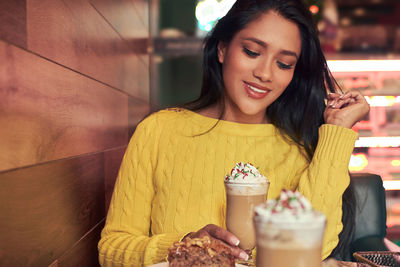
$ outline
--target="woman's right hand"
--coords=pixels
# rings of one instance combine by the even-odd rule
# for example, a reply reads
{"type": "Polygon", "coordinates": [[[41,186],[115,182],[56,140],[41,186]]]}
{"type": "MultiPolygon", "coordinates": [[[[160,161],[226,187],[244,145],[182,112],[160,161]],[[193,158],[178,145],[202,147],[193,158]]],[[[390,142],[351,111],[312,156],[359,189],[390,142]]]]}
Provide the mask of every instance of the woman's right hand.
{"type": "Polygon", "coordinates": [[[337,93],[332,93],[328,94],[328,104],[324,112],[324,118],[326,123],[351,128],[359,121],[367,115],[369,111],[370,107],[368,103],[362,94],[359,90],[351,90],[341,95],[337,93]]]}
{"type": "Polygon", "coordinates": [[[216,225],[212,224],[208,224],[196,232],[193,232],[187,235],[183,239],[188,237],[193,238],[201,238],[207,235],[211,239],[215,239],[219,240],[230,249],[231,249],[232,255],[242,260],[247,260],[249,256],[246,252],[238,247],[240,241],[235,235],[224,229],[216,225]]]}

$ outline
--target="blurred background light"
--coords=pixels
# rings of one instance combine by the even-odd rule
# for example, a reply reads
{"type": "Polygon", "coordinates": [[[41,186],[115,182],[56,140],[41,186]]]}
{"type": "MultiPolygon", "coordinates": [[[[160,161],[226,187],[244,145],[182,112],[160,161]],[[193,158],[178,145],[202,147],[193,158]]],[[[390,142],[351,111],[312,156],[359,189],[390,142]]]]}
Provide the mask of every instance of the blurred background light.
{"type": "Polygon", "coordinates": [[[400,137],[398,136],[387,136],[385,137],[359,137],[355,144],[355,147],[400,147],[400,137]]]}
{"type": "Polygon", "coordinates": [[[237,0],[202,0],[197,3],[195,14],[197,21],[199,29],[206,32],[210,31],[218,19],[222,18],[226,14],[236,1],[237,0]]]}
{"type": "Polygon", "coordinates": [[[400,96],[365,96],[365,98],[372,108],[373,107],[389,107],[394,105],[400,103],[400,96]]]}
{"type": "Polygon", "coordinates": [[[309,8],[309,9],[311,12],[311,13],[315,14],[319,12],[319,10],[318,6],[314,5],[311,5],[309,8]]]}
{"type": "Polygon", "coordinates": [[[368,165],[368,161],[366,155],[362,153],[358,153],[360,154],[356,154],[352,155],[350,160],[349,167],[350,171],[361,171],[368,165]]]}
{"type": "Polygon", "coordinates": [[[396,159],[397,160],[392,160],[391,163],[391,165],[395,167],[399,167],[400,165],[400,160],[396,159]]]}
{"type": "Polygon", "coordinates": [[[400,71],[400,60],[330,60],[327,62],[329,67],[332,72],[361,72],[374,71],[378,72],[378,71],[382,72],[389,71],[400,71]]]}
{"type": "Polygon", "coordinates": [[[400,180],[385,180],[387,181],[383,181],[383,185],[386,191],[387,190],[400,190],[400,180]]]}

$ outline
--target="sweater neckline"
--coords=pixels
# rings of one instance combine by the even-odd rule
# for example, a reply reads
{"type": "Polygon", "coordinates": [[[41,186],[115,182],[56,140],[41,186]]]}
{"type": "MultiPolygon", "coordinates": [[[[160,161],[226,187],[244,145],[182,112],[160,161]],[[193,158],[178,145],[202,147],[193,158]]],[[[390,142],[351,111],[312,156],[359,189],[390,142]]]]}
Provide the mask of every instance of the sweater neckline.
{"type": "Polygon", "coordinates": [[[192,119],[192,122],[201,127],[201,131],[206,131],[211,129],[215,124],[215,126],[211,131],[215,131],[228,134],[240,136],[267,136],[276,135],[277,131],[276,127],[272,124],[247,124],[234,122],[212,118],[184,108],[179,108],[192,119]]]}

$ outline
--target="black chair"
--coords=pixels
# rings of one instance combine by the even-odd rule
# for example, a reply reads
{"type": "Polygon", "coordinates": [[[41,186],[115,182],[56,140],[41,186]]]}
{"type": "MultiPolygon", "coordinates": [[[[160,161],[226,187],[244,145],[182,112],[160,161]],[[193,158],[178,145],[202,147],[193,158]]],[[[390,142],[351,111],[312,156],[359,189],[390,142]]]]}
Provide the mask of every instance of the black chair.
{"type": "Polygon", "coordinates": [[[353,240],[351,247],[351,252],[362,251],[387,251],[387,249],[383,242],[386,235],[386,206],[385,191],[381,177],[379,175],[371,174],[352,174],[353,187],[356,201],[355,220],[355,230],[353,240]]]}
{"type": "MultiPolygon", "coordinates": [[[[352,231],[344,231],[346,230],[353,229],[353,236],[347,249],[340,255],[334,252],[332,256],[339,260],[350,261],[356,261],[352,256],[354,252],[361,251],[387,251],[384,241],[386,234],[386,208],[385,191],[381,177],[379,175],[367,173],[353,173],[351,176],[351,186],[354,198],[351,202],[347,201],[343,201],[343,216],[350,216],[352,210],[354,213],[354,225],[350,225],[352,220],[346,220],[343,217],[344,228],[343,233],[339,236],[340,240],[348,238],[348,234],[352,231]]],[[[346,192],[348,197],[350,192],[346,192]]]]}

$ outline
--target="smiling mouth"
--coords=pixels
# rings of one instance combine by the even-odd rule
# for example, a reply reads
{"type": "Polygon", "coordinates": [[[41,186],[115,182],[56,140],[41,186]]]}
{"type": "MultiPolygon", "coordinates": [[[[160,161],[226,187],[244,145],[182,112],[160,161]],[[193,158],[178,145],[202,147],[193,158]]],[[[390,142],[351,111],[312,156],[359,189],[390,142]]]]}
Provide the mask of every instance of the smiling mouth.
{"type": "Polygon", "coordinates": [[[255,86],[250,84],[246,82],[244,82],[244,87],[246,91],[248,96],[255,99],[259,99],[263,98],[268,95],[271,90],[265,89],[261,89],[260,86],[255,86]]]}
{"type": "Polygon", "coordinates": [[[265,90],[259,89],[252,86],[248,84],[249,88],[254,91],[258,93],[266,93],[269,91],[265,90]]]}

